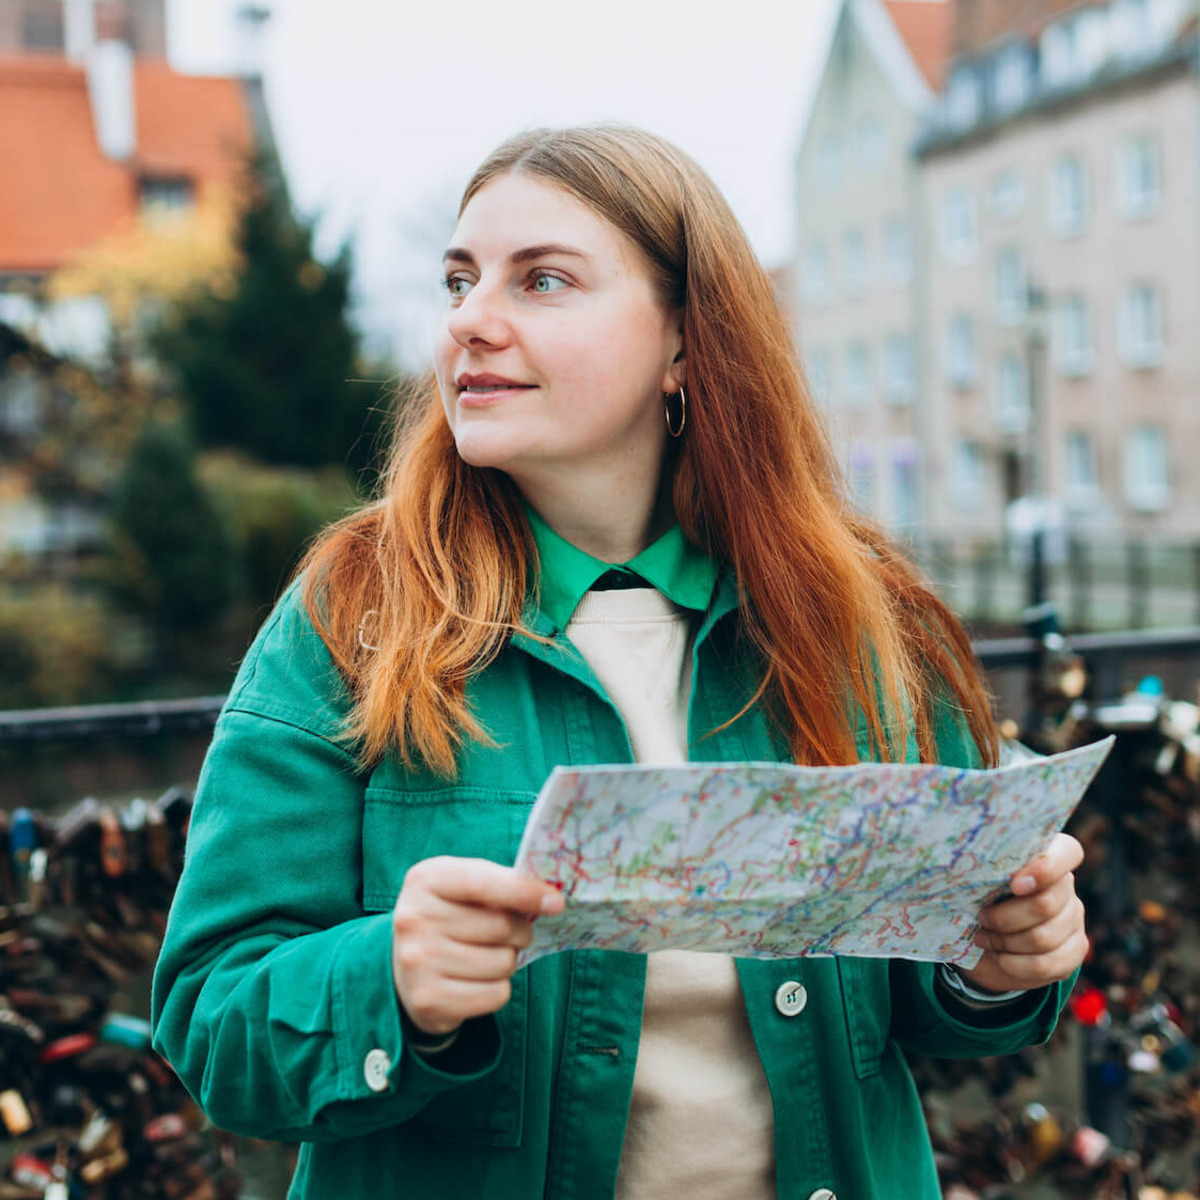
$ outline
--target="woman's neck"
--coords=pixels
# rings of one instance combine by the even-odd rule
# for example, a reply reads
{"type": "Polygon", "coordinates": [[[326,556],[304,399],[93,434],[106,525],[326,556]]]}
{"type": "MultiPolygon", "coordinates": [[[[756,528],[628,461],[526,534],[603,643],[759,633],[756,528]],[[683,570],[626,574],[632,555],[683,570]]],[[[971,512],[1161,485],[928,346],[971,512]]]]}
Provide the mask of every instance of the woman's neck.
{"type": "Polygon", "coordinates": [[[633,558],[665,533],[675,521],[669,486],[659,486],[659,481],[627,481],[624,486],[615,487],[609,479],[588,487],[589,481],[575,477],[536,481],[515,480],[526,500],[561,537],[580,549],[605,562],[624,562],[633,558]]]}

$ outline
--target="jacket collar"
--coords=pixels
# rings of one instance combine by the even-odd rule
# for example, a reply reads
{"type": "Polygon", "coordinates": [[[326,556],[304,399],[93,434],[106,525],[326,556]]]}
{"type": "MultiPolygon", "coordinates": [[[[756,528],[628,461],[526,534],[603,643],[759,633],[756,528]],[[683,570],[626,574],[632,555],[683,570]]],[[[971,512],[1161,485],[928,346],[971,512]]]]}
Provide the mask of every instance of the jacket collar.
{"type": "Polygon", "coordinates": [[[564,539],[527,503],[526,511],[537,550],[539,563],[534,594],[542,616],[558,631],[566,626],[583,596],[610,569],[637,575],[678,606],[703,612],[709,610],[718,582],[718,566],[699,549],[688,542],[677,524],[635,557],[623,563],[609,563],[594,557],[564,539]]]}

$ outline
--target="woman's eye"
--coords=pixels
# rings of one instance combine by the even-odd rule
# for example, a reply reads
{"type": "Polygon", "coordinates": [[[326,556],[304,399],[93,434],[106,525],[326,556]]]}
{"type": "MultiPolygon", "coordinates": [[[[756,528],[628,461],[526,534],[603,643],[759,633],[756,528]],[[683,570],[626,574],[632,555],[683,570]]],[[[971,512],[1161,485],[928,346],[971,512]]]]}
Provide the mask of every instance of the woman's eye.
{"type": "Polygon", "coordinates": [[[537,293],[544,294],[559,290],[568,286],[567,282],[560,277],[543,273],[534,275],[532,282],[532,289],[537,293]]]}
{"type": "Polygon", "coordinates": [[[460,276],[447,276],[442,281],[442,285],[447,291],[452,298],[461,298],[465,296],[470,289],[471,285],[470,281],[460,276]]]}

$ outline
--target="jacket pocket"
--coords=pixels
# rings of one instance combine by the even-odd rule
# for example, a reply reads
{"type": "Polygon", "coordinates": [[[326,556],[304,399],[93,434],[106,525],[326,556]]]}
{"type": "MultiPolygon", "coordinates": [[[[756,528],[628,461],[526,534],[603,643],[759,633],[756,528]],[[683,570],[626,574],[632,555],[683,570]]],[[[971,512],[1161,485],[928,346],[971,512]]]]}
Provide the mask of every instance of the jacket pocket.
{"type": "MultiPolygon", "coordinates": [[[[489,859],[505,865],[512,865],[535,793],[452,786],[434,791],[402,791],[368,786],[365,796],[363,823],[363,907],[368,911],[391,911],[409,868],[423,859],[440,855],[489,859]]],[[[496,1014],[503,1042],[501,1061],[485,1078],[466,1083],[434,1098],[412,1121],[434,1140],[512,1148],[521,1145],[528,1017],[528,970],[513,976],[511,1001],[496,1014]]]]}
{"type": "Polygon", "coordinates": [[[865,1079],[878,1073],[890,1034],[891,1016],[891,1001],[888,960],[856,957],[837,957],[837,965],[851,1055],[857,1078],[865,1079]]]}

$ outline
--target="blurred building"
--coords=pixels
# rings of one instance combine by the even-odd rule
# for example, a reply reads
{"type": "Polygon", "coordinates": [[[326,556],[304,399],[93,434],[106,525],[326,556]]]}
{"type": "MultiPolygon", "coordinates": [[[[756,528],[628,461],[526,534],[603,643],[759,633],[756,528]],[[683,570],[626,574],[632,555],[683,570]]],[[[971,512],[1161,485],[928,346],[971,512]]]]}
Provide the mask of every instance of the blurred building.
{"type": "Polygon", "coordinates": [[[1195,537],[1200,526],[1200,373],[1200,99],[1196,0],[1114,0],[1107,4],[1046,0],[913,0],[908,5],[846,0],[800,160],[798,331],[811,382],[825,397],[860,503],[902,530],[909,524],[897,506],[894,443],[906,418],[920,451],[920,531],[930,537],[997,535],[1031,513],[1067,531],[1195,537]],[[879,85],[881,55],[865,31],[889,18],[897,42],[916,45],[906,10],[923,10],[944,36],[932,97],[894,88],[891,114],[879,85]],[[902,137],[873,178],[849,147],[871,112],[902,137]],[[885,224],[903,203],[913,245],[908,281],[889,271],[885,224]],[[907,311],[914,344],[913,393],[897,404],[895,336],[907,311]],[[842,177],[832,166],[842,144],[842,177]]]}
{"type": "MultiPolygon", "coordinates": [[[[233,187],[248,152],[257,145],[273,159],[274,150],[257,71],[229,77],[187,77],[169,65],[164,0],[0,0],[0,307],[0,324],[9,328],[9,348],[23,342],[45,354],[13,352],[0,363],[0,442],[6,450],[0,473],[0,548],[13,543],[15,524],[4,517],[20,509],[21,546],[34,550],[53,541],[52,530],[60,524],[50,502],[40,505],[36,463],[22,461],[20,447],[40,435],[42,415],[61,407],[61,372],[52,380],[48,363],[71,362],[102,373],[112,365],[112,324],[106,302],[94,294],[52,299],[47,286],[53,275],[102,243],[149,220],[169,219],[198,207],[211,190],[233,187]],[[31,514],[43,511],[41,527],[31,514]]],[[[248,23],[260,26],[264,10],[247,8],[248,23]]]]}
{"type": "Polygon", "coordinates": [[[937,112],[917,146],[931,235],[928,269],[931,530],[945,534],[997,529],[1012,502],[1024,496],[1047,497],[1050,521],[1081,532],[1196,536],[1200,527],[1200,307],[1200,97],[1195,0],[1114,0],[1108,5],[957,0],[954,58],[937,112]]]}
{"type": "Polygon", "coordinates": [[[804,131],[796,176],[798,227],[794,321],[810,384],[828,410],[829,421],[859,506],[882,515],[901,533],[913,533],[921,519],[925,444],[921,398],[925,394],[923,264],[928,254],[923,242],[919,164],[911,152],[925,119],[935,108],[949,52],[952,9],[950,4],[908,0],[843,0],[835,23],[823,75],[804,131]]]}

